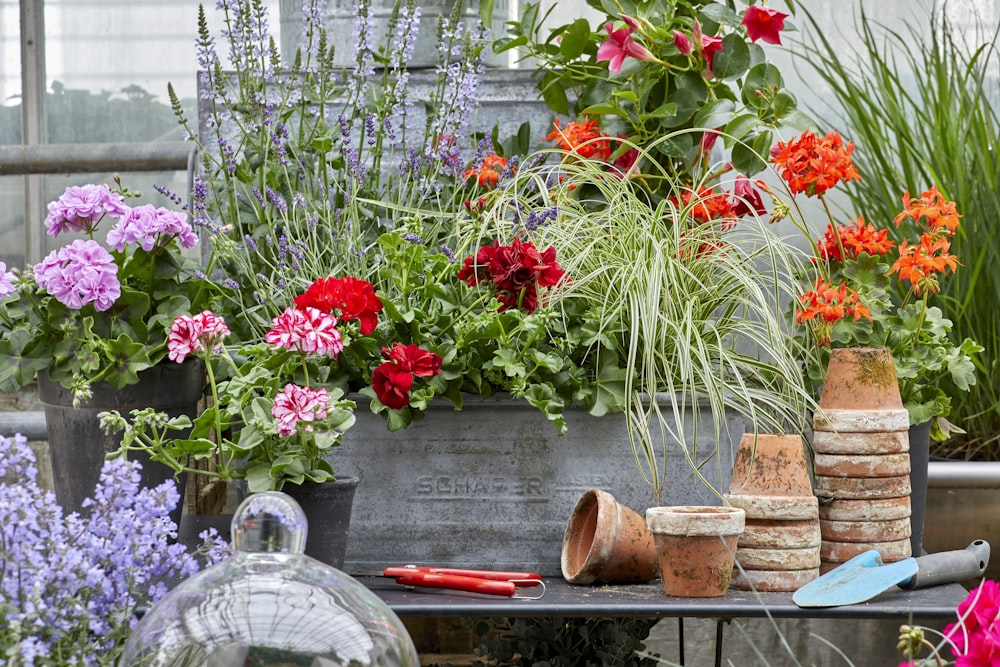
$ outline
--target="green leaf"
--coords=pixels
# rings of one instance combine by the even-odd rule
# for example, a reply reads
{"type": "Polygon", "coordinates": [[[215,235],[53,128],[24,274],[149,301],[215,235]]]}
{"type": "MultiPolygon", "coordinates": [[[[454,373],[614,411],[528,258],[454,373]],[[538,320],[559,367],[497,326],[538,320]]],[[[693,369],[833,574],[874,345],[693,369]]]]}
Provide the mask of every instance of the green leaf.
{"type": "Polygon", "coordinates": [[[115,339],[108,341],[106,352],[109,359],[109,368],[103,379],[116,388],[120,389],[138,382],[138,372],[151,367],[152,365],[144,345],[134,341],[123,333],[115,339]]]}
{"type": "Polygon", "coordinates": [[[487,29],[492,30],[493,26],[494,0],[480,0],[479,7],[479,13],[480,19],[487,29]]]}
{"type": "Polygon", "coordinates": [[[746,73],[750,65],[750,53],[746,42],[739,34],[731,33],[722,38],[722,49],[715,54],[713,59],[712,70],[716,77],[723,79],[736,79],[746,73]]]}
{"type": "Polygon", "coordinates": [[[696,127],[712,129],[725,126],[732,117],[735,111],[735,102],[725,99],[721,99],[712,101],[701,108],[694,117],[693,124],[696,127]]]}
{"type": "Polygon", "coordinates": [[[741,98],[748,107],[757,108],[764,106],[765,100],[770,98],[769,91],[780,89],[784,83],[778,67],[767,63],[763,63],[754,66],[749,71],[741,90],[741,98]]]}
{"type": "Polygon", "coordinates": [[[780,122],[786,116],[797,110],[797,99],[789,90],[781,89],[775,96],[772,106],[772,110],[776,119],[780,122]]]}
{"type": "Polygon", "coordinates": [[[563,32],[560,44],[560,50],[562,54],[566,59],[571,60],[578,58],[583,54],[590,41],[591,32],[589,23],[586,19],[580,18],[569,24],[563,32]]]}
{"type": "Polygon", "coordinates": [[[549,71],[542,78],[538,86],[546,105],[553,111],[558,114],[565,115],[569,115],[569,104],[565,88],[559,75],[553,71],[549,71]]]}
{"type": "Polygon", "coordinates": [[[734,27],[739,26],[741,20],[738,14],[728,6],[718,3],[710,3],[700,10],[701,15],[715,23],[734,27]]]}
{"type": "Polygon", "coordinates": [[[734,118],[725,126],[724,131],[726,135],[731,135],[724,137],[724,142],[727,147],[733,145],[736,140],[745,140],[748,136],[758,125],[758,119],[756,115],[748,113],[742,114],[734,118]]]}

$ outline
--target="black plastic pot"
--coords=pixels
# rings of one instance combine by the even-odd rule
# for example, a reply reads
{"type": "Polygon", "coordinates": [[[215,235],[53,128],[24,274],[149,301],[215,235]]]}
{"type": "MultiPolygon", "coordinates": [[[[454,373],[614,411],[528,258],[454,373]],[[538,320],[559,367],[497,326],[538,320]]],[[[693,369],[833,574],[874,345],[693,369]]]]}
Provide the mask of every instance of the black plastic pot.
{"type": "Polygon", "coordinates": [[[306,555],[339,569],[343,569],[345,561],[354,496],[359,483],[359,477],[343,477],[331,482],[297,484],[285,484],[281,490],[298,502],[306,515],[308,526],[305,550],[306,555]]]}
{"type": "MultiPolygon", "coordinates": [[[[44,408],[54,488],[57,499],[66,512],[79,511],[85,498],[92,496],[106,455],[118,449],[121,441],[121,433],[107,434],[100,426],[98,413],[115,409],[127,417],[130,410],[152,407],[171,416],[186,414],[193,418],[204,389],[205,370],[202,360],[190,360],[182,364],[165,362],[139,373],[139,382],[119,390],[104,382],[93,383],[93,398],[74,408],[72,391],[51,380],[43,370],[38,377],[39,396],[44,408]]],[[[149,461],[148,457],[137,454],[131,457],[142,463],[142,486],[155,487],[173,475],[167,466],[149,461]]],[[[179,502],[174,514],[175,524],[179,522],[183,502],[179,502]]],[[[184,480],[178,479],[178,487],[183,498],[184,480]]]]}

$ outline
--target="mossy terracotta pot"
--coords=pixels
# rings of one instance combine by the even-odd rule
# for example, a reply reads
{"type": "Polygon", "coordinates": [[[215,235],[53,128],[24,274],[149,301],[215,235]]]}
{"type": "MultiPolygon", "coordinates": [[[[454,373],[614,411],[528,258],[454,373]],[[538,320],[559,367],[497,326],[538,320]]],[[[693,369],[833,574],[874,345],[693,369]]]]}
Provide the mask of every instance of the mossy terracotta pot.
{"type": "Polygon", "coordinates": [[[564,579],[573,584],[612,583],[644,583],[653,579],[659,571],[659,562],[653,538],[646,525],[645,519],[632,509],[618,502],[611,493],[594,488],[584,492],[572,511],[564,535],[561,556],[561,568],[564,579]]]}
{"type": "Polygon", "coordinates": [[[667,595],[677,597],[720,597],[726,594],[731,581],[738,541],[745,527],[745,512],[742,508],[711,506],[674,506],[648,508],[646,514],[647,525],[654,538],[660,563],[664,591],[667,595]]]}
{"type": "Polygon", "coordinates": [[[819,402],[820,409],[880,411],[894,411],[903,408],[892,356],[888,348],[869,348],[856,347],[832,349],[819,402]]]}

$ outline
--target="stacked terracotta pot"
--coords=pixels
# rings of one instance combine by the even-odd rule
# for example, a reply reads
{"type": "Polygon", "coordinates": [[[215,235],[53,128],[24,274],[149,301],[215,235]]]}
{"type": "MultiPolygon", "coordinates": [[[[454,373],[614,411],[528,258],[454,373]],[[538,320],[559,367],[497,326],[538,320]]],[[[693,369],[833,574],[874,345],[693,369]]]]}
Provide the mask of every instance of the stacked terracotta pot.
{"type": "Polygon", "coordinates": [[[877,549],[885,563],[911,557],[910,497],[909,418],[901,400],[891,354],[887,349],[875,348],[833,349],[819,407],[814,416],[815,492],[819,499],[819,512],[822,537],[822,571],[827,571],[868,550],[877,549]]]}
{"type": "Polygon", "coordinates": [[[744,531],[739,540],[731,585],[734,589],[765,591],[793,591],[819,576],[821,539],[817,501],[812,489],[802,438],[797,435],[744,434],[736,456],[730,488],[724,496],[727,503],[745,510],[746,515],[744,531]]]}

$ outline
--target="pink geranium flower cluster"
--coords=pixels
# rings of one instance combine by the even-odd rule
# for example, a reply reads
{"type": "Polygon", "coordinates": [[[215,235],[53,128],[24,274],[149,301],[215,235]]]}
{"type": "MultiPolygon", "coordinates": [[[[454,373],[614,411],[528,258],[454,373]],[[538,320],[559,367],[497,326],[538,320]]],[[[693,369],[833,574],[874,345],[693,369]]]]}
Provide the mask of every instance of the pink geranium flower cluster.
{"type": "Polygon", "coordinates": [[[289,437],[297,433],[299,421],[306,424],[303,430],[308,433],[312,432],[311,422],[320,421],[326,418],[330,399],[327,391],[323,388],[314,390],[307,387],[302,387],[292,383],[287,383],[283,390],[276,395],[270,413],[277,419],[277,431],[280,436],[289,437]]]}
{"type": "Polygon", "coordinates": [[[167,346],[169,359],[182,364],[189,355],[193,355],[205,358],[219,352],[219,347],[224,339],[229,335],[230,331],[224,320],[208,310],[193,316],[183,315],[175,318],[168,336],[167,346]]]}
{"type": "Polygon", "coordinates": [[[992,580],[986,580],[977,588],[972,590],[966,599],[957,608],[959,621],[945,627],[944,634],[952,644],[957,667],[985,667],[1000,664],[1000,604],[1000,584],[992,580]]]}
{"type": "Polygon", "coordinates": [[[0,298],[3,298],[12,294],[16,291],[15,280],[16,277],[13,271],[8,271],[7,266],[5,262],[0,262],[0,298]]]}
{"type": "Polygon", "coordinates": [[[118,267],[110,253],[94,240],[78,240],[54,251],[33,268],[38,286],[68,308],[78,309],[92,302],[97,311],[105,311],[112,307],[121,294],[121,286],[117,276],[118,267]]]}
{"type": "Polygon", "coordinates": [[[151,252],[161,239],[168,240],[176,236],[181,247],[186,248],[194,247],[198,241],[197,235],[187,221],[186,214],[146,204],[141,206],[126,209],[116,225],[108,232],[107,243],[120,252],[124,251],[126,245],[137,245],[147,252],[151,252]]]}
{"type": "Polygon", "coordinates": [[[75,232],[92,233],[101,219],[106,216],[117,218],[125,215],[128,209],[119,193],[111,191],[107,185],[88,184],[83,186],[71,186],[55,201],[48,204],[48,214],[44,222],[48,234],[54,236],[66,232],[75,232]]]}
{"type": "Polygon", "coordinates": [[[272,328],[265,336],[265,341],[273,346],[299,352],[324,355],[333,358],[344,349],[342,334],[336,327],[337,319],[312,307],[289,307],[272,321],[272,328]]]}

